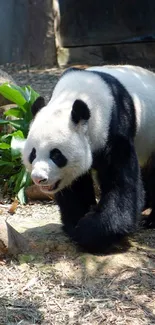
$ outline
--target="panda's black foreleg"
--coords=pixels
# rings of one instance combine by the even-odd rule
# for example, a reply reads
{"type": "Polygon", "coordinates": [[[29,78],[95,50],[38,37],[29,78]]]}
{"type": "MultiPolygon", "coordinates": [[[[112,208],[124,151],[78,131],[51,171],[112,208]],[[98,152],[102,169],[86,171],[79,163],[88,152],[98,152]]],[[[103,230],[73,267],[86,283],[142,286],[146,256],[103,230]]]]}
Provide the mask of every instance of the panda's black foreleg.
{"type": "Polygon", "coordinates": [[[84,217],[84,216],[91,208],[92,205],[93,207],[96,203],[94,190],[93,183],[91,175],[91,173],[88,173],[80,177],[75,181],[74,181],[70,187],[64,189],[60,192],[59,192],[55,195],[55,199],[58,205],[59,205],[63,227],[66,233],[72,238],[73,236],[74,230],[80,218],[84,217]]]}
{"type": "Polygon", "coordinates": [[[115,142],[113,146],[107,150],[107,154],[100,154],[97,160],[99,162],[96,166],[101,189],[101,199],[94,209],[87,213],[84,218],[80,219],[75,229],[74,238],[77,243],[88,252],[97,253],[103,253],[109,250],[110,246],[116,243],[125,236],[135,231],[144,202],[144,195],[140,172],[133,142],[123,138],[122,136],[118,136],[115,140],[115,142]]]}

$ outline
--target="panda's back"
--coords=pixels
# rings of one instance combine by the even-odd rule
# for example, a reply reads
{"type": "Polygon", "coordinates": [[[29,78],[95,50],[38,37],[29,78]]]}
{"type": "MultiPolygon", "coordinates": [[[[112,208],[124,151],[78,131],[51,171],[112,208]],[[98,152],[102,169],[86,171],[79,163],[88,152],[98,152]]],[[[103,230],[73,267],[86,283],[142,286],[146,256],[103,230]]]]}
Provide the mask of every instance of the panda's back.
{"type": "Polygon", "coordinates": [[[130,94],[133,100],[136,113],[136,124],[137,132],[135,142],[137,152],[141,165],[145,164],[148,158],[153,151],[155,151],[155,74],[148,70],[135,66],[126,65],[122,66],[114,66],[92,67],[87,70],[96,71],[107,73],[113,76],[120,81],[130,94]]]}
{"type": "MultiPolygon", "coordinates": [[[[58,106],[64,119],[70,116],[72,104],[77,98],[83,100],[89,108],[91,112],[91,117],[89,124],[90,143],[92,147],[92,151],[102,149],[105,144],[108,137],[110,120],[111,120],[113,105],[113,95],[111,91],[111,81],[114,82],[114,80],[107,78],[105,74],[111,75],[121,83],[128,92],[132,98],[134,103],[136,120],[136,130],[135,145],[139,160],[141,165],[145,164],[153,151],[155,151],[155,74],[145,69],[139,67],[124,65],[126,66],[113,66],[93,67],[85,70],[69,69],[60,79],[55,88],[51,99],[48,105],[49,109],[49,114],[51,114],[51,106],[53,112],[58,110],[58,106]],[[100,74],[92,73],[97,70],[100,74]],[[99,76],[103,72],[103,77],[99,76]]],[[[119,106],[119,102],[116,102],[117,106],[119,106]]],[[[118,83],[116,82],[116,87],[118,87],[118,83]]]]}

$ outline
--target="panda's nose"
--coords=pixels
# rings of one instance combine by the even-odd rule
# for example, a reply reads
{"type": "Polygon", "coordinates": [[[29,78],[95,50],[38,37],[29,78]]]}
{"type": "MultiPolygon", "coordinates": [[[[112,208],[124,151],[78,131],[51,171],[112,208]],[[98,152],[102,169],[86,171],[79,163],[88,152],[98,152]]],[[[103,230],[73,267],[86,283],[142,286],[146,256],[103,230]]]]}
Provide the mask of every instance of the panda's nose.
{"type": "Polygon", "coordinates": [[[46,184],[48,180],[47,178],[40,177],[36,176],[32,176],[32,179],[36,185],[46,184]]]}

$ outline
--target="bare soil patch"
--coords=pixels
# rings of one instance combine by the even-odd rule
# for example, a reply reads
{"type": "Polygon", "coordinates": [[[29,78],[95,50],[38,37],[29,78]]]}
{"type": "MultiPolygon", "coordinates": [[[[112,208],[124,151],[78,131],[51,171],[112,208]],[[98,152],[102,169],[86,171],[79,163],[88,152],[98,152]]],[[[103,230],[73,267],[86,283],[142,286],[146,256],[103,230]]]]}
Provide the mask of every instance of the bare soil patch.
{"type": "MultiPolygon", "coordinates": [[[[17,324],[28,325],[35,324],[50,325],[68,324],[81,325],[89,324],[96,325],[102,324],[131,325],[155,325],[155,230],[145,231],[141,230],[130,239],[130,246],[125,253],[119,249],[117,253],[106,256],[99,256],[82,253],[69,241],[62,231],[58,207],[53,201],[28,203],[25,207],[19,205],[13,216],[8,213],[8,202],[1,198],[1,202],[6,204],[0,206],[0,220],[7,220],[12,226],[35,244],[31,252],[0,260],[0,324],[13,325],[17,324]]],[[[28,72],[23,69],[9,71],[18,84],[29,84],[48,100],[59,75],[61,71],[55,68],[42,70],[32,69],[28,72]]]]}

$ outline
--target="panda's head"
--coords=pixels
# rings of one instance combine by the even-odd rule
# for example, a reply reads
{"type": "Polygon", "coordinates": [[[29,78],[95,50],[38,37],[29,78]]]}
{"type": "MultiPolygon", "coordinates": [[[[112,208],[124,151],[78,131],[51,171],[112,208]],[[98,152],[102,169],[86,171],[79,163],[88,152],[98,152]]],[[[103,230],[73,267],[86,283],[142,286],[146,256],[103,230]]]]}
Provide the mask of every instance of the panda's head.
{"type": "Polygon", "coordinates": [[[31,124],[29,132],[23,151],[23,161],[28,170],[31,174],[31,177],[35,184],[37,184],[43,192],[49,193],[55,193],[70,185],[74,180],[89,170],[92,163],[92,155],[88,135],[88,121],[90,117],[90,111],[85,102],[80,99],[77,99],[72,102],[67,100],[61,103],[56,100],[50,101],[48,105],[46,106],[42,97],[39,97],[32,106],[32,113],[34,118],[31,124]]]}

